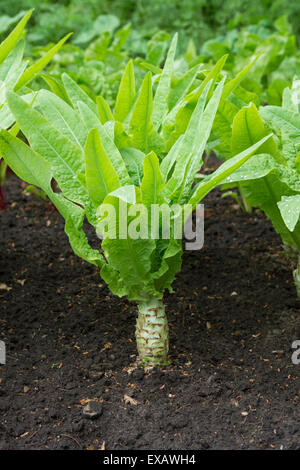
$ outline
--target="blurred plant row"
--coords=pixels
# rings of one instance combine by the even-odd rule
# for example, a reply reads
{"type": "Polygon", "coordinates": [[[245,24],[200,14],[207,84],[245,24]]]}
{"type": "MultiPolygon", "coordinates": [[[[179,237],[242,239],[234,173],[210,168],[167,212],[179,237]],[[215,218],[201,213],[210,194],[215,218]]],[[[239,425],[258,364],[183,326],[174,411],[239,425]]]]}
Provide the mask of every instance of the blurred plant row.
{"type": "Polygon", "coordinates": [[[0,2],[1,7],[0,26],[0,39],[17,23],[24,14],[24,8],[30,4],[36,7],[36,12],[30,17],[25,53],[31,60],[39,59],[63,36],[71,31],[72,35],[68,42],[55,57],[47,71],[55,78],[67,71],[91,95],[103,94],[111,104],[116,96],[118,81],[130,56],[141,62],[146,61],[150,65],[159,67],[164,56],[170,36],[174,30],[179,30],[179,49],[184,60],[177,61],[178,71],[185,71],[200,63],[205,64],[209,67],[224,54],[229,54],[224,70],[233,76],[255,56],[260,54],[260,58],[252,69],[247,78],[247,91],[255,93],[261,103],[280,104],[283,89],[288,86],[295,75],[299,73],[300,59],[293,31],[298,31],[288,21],[288,12],[292,13],[289,18],[293,19],[298,7],[292,2],[286,2],[286,7],[278,9],[279,2],[255,2],[246,14],[239,12],[233,16],[232,11],[239,6],[242,12],[246,2],[235,0],[226,3],[226,10],[217,0],[210,2],[208,7],[204,1],[158,2],[154,0],[149,2],[97,1],[48,2],[20,1],[4,2],[0,2]],[[268,9],[268,17],[264,16],[262,4],[268,9]],[[282,16],[274,16],[283,12],[287,12],[282,16]]]}
{"type": "Polygon", "coordinates": [[[291,18],[293,30],[297,35],[300,30],[298,19],[300,8],[298,0],[254,0],[250,2],[246,0],[209,0],[139,0],[46,0],[42,1],[34,0],[0,0],[0,34],[5,34],[10,26],[21,18],[23,12],[33,8],[37,11],[35,16],[31,18],[28,40],[31,45],[45,45],[50,42],[57,42],[60,35],[64,35],[71,31],[74,31],[74,43],[85,45],[99,34],[99,26],[103,28],[103,24],[100,15],[114,15],[121,26],[131,22],[133,30],[137,31],[140,39],[150,39],[158,30],[164,30],[170,33],[178,31],[180,35],[179,47],[186,47],[186,42],[191,38],[199,45],[227,31],[247,25],[256,25],[263,21],[266,27],[271,27],[277,18],[284,13],[291,18]]]}

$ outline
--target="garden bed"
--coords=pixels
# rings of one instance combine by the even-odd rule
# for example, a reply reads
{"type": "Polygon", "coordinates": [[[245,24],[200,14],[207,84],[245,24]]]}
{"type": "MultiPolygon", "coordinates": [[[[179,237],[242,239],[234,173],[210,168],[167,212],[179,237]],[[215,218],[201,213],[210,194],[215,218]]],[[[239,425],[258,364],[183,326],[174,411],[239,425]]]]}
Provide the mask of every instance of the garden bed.
{"type": "Polygon", "coordinates": [[[276,449],[300,449],[300,417],[299,413],[300,385],[300,365],[292,365],[292,341],[300,339],[299,307],[291,272],[291,261],[283,255],[279,238],[261,212],[245,215],[230,198],[221,199],[219,191],[213,191],[205,200],[205,247],[200,251],[186,252],[183,259],[183,268],[174,285],[175,294],[165,295],[170,331],[170,351],[171,365],[163,369],[146,372],[135,367],[136,351],[134,335],[136,310],[134,305],[111,294],[99,276],[97,268],[84,262],[73,254],[63,230],[63,219],[49,204],[21,195],[21,181],[9,174],[7,185],[9,204],[7,210],[1,214],[0,295],[0,337],[7,345],[7,364],[0,367],[0,449],[276,449]],[[90,399],[99,417],[91,419],[82,413],[90,399]]]}

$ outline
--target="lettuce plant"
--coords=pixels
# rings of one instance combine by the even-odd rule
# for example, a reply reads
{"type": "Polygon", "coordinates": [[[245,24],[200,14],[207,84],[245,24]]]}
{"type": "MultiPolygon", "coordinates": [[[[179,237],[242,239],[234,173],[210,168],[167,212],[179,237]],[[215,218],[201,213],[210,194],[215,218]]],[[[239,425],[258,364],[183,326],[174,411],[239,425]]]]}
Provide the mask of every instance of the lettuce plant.
{"type": "Polygon", "coordinates": [[[233,153],[239,152],[251,145],[268,133],[263,121],[273,129],[279,143],[279,149],[274,138],[269,139],[259,150],[260,154],[255,156],[240,169],[228,178],[227,182],[239,181],[248,200],[252,205],[260,207],[272,222],[275,229],[282,239],[283,243],[293,251],[299,259],[298,266],[294,272],[294,277],[298,295],[300,297],[300,172],[299,157],[300,133],[299,82],[294,82],[292,89],[286,88],[283,95],[283,102],[282,107],[274,106],[261,107],[260,114],[254,104],[245,107],[234,117],[232,133],[232,143],[233,153]]]}
{"type": "MultiPolygon", "coordinates": [[[[34,99],[34,95],[28,87],[31,80],[46,66],[61,47],[70,35],[68,35],[44,54],[40,59],[28,66],[28,61],[23,60],[25,42],[22,36],[26,25],[33,11],[29,11],[23,17],[8,36],[0,45],[0,128],[11,129],[12,134],[16,134],[18,131],[17,126],[11,127],[14,123],[14,118],[7,105],[5,99],[5,94],[7,90],[13,90],[16,92],[22,92],[23,96],[26,101],[30,102],[34,99]]],[[[2,160],[0,155],[0,207],[4,208],[4,201],[2,192],[6,173],[6,163],[2,160]]]]}
{"type": "Polygon", "coordinates": [[[49,91],[41,90],[37,96],[35,110],[23,99],[10,91],[6,96],[9,107],[30,146],[3,130],[0,134],[0,149],[6,161],[21,178],[45,191],[65,220],[65,229],[74,253],[100,268],[100,274],[112,292],[121,297],[126,295],[139,306],[135,337],[141,364],[162,365],[168,363],[168,326],[163,297],[165,289],[172,290],[172,283],[181,266],[182,242],[176,235],[177,222],[182,225],[205,195],[245,162],[271,136],[266,136],[252,146],[226,162],[213,173],[194,185],[194,177],[201,167],[203,154],[224,89],[224,79],[216,85],[216,77],[205,79],[198,90],[196,105],[181,133],[177,116],[182,110],[181,104],[187,87],[181,87],[174,100],[171,84],[177,37],[175,36],[171,44],[162,73],[154,81],[150,72],[146,74],[139,90],[136,90],[133,63],[129,62],[122,77],[114,111],[101,96],[95,104],[69,76],[63,75],[64,90],[70,104],[49,91]],[[146,223],[153,206],[162,204],[172,212],[169,236],[163,236],[163,222],[162,217],[151,223],[145,234],[144,222],[135,215],[141,211],[141,204],[146,210],[146,223]],[[85,216],[103,240],[98,250],[91,248],[82,227],[85,216]],[[170,112],[173,117],[173,129],[178,135],[171,146],[165,123],[172,127],[170,112]],[[115,225],[106,225],[108,207],[113,209],[115,225]],[[132,237],[129,229],[133,222],[138,227],[139,237],[132,237]],[[126,236],[121,235],[120,220],[125,221],[126,236]],[[54,192],[50,184],[54,179],[60,192],[54,192]],[[168,102],[172,95],[172,111],[168,102]],[[188,203],[188,212],[183,210],[188,203]]]}

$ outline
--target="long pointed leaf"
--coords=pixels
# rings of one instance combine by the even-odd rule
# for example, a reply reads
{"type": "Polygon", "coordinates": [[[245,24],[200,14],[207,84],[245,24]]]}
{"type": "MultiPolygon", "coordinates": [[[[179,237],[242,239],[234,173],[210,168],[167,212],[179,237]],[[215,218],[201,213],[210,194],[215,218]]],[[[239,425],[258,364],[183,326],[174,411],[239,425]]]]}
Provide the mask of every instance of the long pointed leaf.
{"type": "Polygon", "coordinates": [[[206,194],[222,182],[228,176],[236,170],[253,155],[258,149],[262,145],[273,135],[271,133],[246,150],[228,160],[219,167],[213,174],[201,182],[196,188],[196,189],[188,203],[194,206],[201,201],[206,194]]]}
{"type": "Polygon", "coordinates": [[[71,35],[73,33],[69,33],[54,46],[41,58],[28,68],[22,75],[17,83],[15,87],[15,91],[19,90],[23,87],[35,77],[51,60],[71,35]]]}
{"type": "Polygon", "coordinates": [[[121,154],[111,137],[104,126],[100,122],[98,118],[90,109],[85,103],[78,102],[78,108],[81,115],[83,121],[88,129],[96,128],[99,132],[100,137],[103,145],[107,154],[108,154],[114,168],[117,172],[121,183],[123,185],[131,184],[131,180],[129,175],[125,164],[121,154]]]}
{"type": "Polygon", "coordinates": [[[123,122],[127,117],[134,102],[135,97],[136,93],[135,86],[135,79],[133,62],[134,61],[130,60],[127,65],[125,69],[121,80],[114,110],[114,116],[117,121],[123,122]]]}
{"type": "MultiPolygon", "coordinates": [[[[241,152],[257,142],[262,138],[268,134],[268,133],[261,118],[255,105],[252,102],[251,104],[242,108],[235,116],[232,125],[232,131],[231,146],[232,154],[235,155],[241,152]]],[[[276,156],[277,152],[277,147],[273,138],[271,138],[259,148],[260,153],[267,153],[276,156]]]]}
{"type": "Polygon", "coordinates": [[[138,96],[133,108],[129,128],[129,133],[131,136],[135,147],[146,153],[148,152],[150,138],[154,131],[152,120],[152,107],[153,103],[152,88],[151,73],[149,72],[145,77],[138,96]]]}
{"type": "Polygon", "coordinates": [[[177,46],[178,34],[176,33],[172,41],[169,49],[164,67],[160,77],[159,81],[153,101],[153,112],[152,117],[153,123],[156,129],[158,129],[168,111],[168,100],[170,92],[171,80],[173,72],[174,60],[177,46]]]}
{"type": "Polygon", "coordinates": [[[288,229],[292,232],[295,228],[299,220],[300,216],[300,194],[296,195],[290,196],[283,196],[281,200],[277,204],[279,208],[282,217],[288,229]]]}
{"type": "Polygon", "coordinates": [[[107,195],[108,194],[121,186],[118,176],[105,150],[97,129],[92,129],[89,133],[85,146],[86,178],[87,189],[95,205],[99,206],[107,195]]]}
{"type": "Polygon", "coordinates": [[[144,163],[144,173],[141,185],[142,199],[144,204],[149,208],[152,204],[156,204],[160,203],[162,199],[161,194],[164,187],[165,183],[160,171],[159,165],[159,161],[157,157],[154,152],[152,152],[145,156],[144,163]]]}
{"type": "Polygon", "coordinates": [[[64,73],[62,76],[62,80],[69,98],[71,102],[74,107],[77,107],[78,103],[81,102],[85,103],[97,116],[97,107],[93,100],[85,93],[82,89],[68,74],[64,73]]]}
{"type": "Polygon", "coordinates": [[[8,105],[13,113],[20,128],[29,141],[32,148],[40,153],[50,162],[55,174],[55,178],[66,197],[84,206],[91,223],[95,223],[95,211],[87,191],[79,182],[76,178],[77,174],[84,171],[83,153],[80,148],[55,128],[38,112],[32,108],[13,92],[8,92],[7,97],[8,105]]]}
{"type": "Polygon", "coordinates": [[[83,122],[78,117],[78,113],[64,101],[54,94],[46,90],[41,90],[38,94],[37,99],[37,103],[45,117],[48,120],[53,124],[53,126],[75,143],[79,147],[83,150],[88,131],[83,122]]]}
{"type": "Polygon", "coordinates": [[[0,62],[1,64],[4,60],[9,54],[17,43],[20,38],[25,27],[33,11],[34,10],[30,10],[24,16],[9,35],[0,45],[0,62]]]}
{"type": "Polygon", "coordinates": [[[98,96],[100,97],[97,97],[96,101],[98,112],[99,117],[101,124],[105,124],[107,121],[111,121],[115,120],[109,105],[106,101],[102,96],[98,96]]]}

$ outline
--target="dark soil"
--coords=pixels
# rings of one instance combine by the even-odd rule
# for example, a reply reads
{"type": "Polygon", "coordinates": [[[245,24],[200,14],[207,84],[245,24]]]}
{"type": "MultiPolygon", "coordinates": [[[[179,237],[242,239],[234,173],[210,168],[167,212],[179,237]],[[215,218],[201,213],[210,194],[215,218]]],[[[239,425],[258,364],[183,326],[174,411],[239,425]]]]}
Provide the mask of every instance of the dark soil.
{"type": "Polygon", "coordinates": [[[8,207],[1,215],[0,296],[0,338],[6,342],[8,353],[7,364],[0,367],[0,448],[5,449],[216,449],[300,449],[300,365],[292,365],[292,341],[300,339],[299,305],[291,274],[292,262],[283,255],[279,239],[262,213],[245,214],[228,198],[222,199],[216,190],[206,199],[205,246],[201,251],[185,252],[183,268],[174,285],[175,293],[166,295],[171,347],[170,352],[171,366],[150,372],[135,368],[136,351],[134,336],[136,311],[135,305],[111,295],[94,266],[87,264],[73,254],[63,230],[63,219],[48,203],[21,195],[21,182],[10,174],[7,187],[8,207]],[[83,411],[90,399],[88,416],[83,411]]]}

